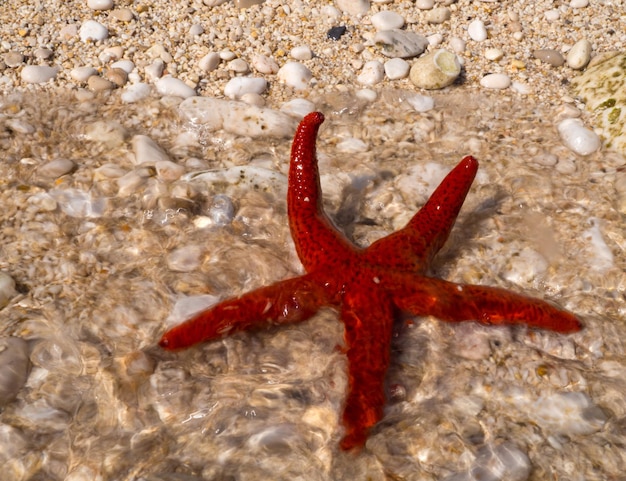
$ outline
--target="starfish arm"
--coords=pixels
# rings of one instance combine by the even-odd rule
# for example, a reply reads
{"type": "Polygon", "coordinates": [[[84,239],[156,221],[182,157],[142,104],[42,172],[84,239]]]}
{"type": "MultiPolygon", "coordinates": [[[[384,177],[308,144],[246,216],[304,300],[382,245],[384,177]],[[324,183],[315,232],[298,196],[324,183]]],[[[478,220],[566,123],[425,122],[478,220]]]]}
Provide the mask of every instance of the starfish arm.
{"type": "Polygon", "coordinates": [[[445,243],[448,237],[477,172],[478,166],[477,160],[471,156],[466,156],[460,162],[444,179],[431,196],[427,202],[413,217],[404,228],[372,244],[366,251],[365,256],[370,262],[394,269],[411,270],[415,272],[422,273],[435,255],[445,243]]]}
{"type": "Polygon", "coordinates": [[[457,284],[437,279],[420,277],[413,279],[413,285],[394,291],[393,298],[397,307],[418,316],[431,315],[448,322],[475,321],[485,324],[524,324],[530,327],[544,329],[562,333],[578,332],[582,326],[578,318],[569,312],[552,305],[542,300],[521,295],[498,288],[485,286],[457,284]]]}
{"type": "Polygon", "coordinates": [[[347,294],[343,306],[341,317],[345,325],[345,335],[349,368],[349,388],[343,415],[343,421],[346,431],[341,443],[341,448],[347,450],[360,447],[365,443],[370,428],[382,418],[385,400],[384,387],[385,376],[390,362],[390,347],[393,319],[393,305],[384,293],[373,284],[371,289],[360,289],[358,293],[347,294]]]}
{"type": "Polygon", "coordinates": [[[279,324],[294,323],[308,319],[323,305],[327,303],[327,295],[320,283],[316,281],[309,275],[286,280],[250,292],[236,298],[228,299],[198,314],[181,324],[169,330],[162,337],[158,345],[166,349],[173,350],[188,347],[198,343],[223,337],[235,332],[279,324]]]}
{"type": "Polygon", "coordinates": [[[323,264],[331,264],[335,261],[350,256],[354,248],[335,227],[326,215],[323,209],[315,144],[318,130],[324,119],[323,113],[313,112],[304,117],[297,129],[292,146],[289,174],[288,207],[288,213],[290,228],[299,258],[307,272],[315,270],[323,264]]]}

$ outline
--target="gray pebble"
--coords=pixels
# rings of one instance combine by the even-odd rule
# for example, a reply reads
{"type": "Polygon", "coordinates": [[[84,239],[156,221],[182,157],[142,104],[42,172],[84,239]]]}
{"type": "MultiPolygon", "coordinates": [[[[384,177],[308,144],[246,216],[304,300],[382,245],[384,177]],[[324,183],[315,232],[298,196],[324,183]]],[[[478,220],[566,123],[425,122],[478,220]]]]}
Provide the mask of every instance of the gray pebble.
{"type": "Polygon", "coordinates": [[[4,62],[7,66],[12,68],[20,66],[24,62],[24,57],[21,53],[17,52],[8,52],[3,55],[4,62]]]}
{"type": "Polygon", "coordinates": [[[57,178],[67,174],[74,170],[75,166],[74,162],[69,159],[61,158],[50,161],[38,168],[38,172],[41,176],[51,178],[57,178]]]}
{"type": "Polygon", "coordinates": [[[533,56],[543,62],[555,67],[559,67],[563,65],[565,61],[563,57],[558,51],[551,49],[539,49],[534,51],[533,52],[533,56]]]}
{"type": "Polygon", "coordinates": [[[408,58],[420,55],[428,46],[428,42],[427,38],[421,35],[408,31],[396,29],[381,31],[376,34],[374,41],[382,47],[382,54],[388,57],[395,58],[408,58]]]}
{"type": "Polygon", "coordinates": [[[451,15],[450,10],[446,7],[438,7],[428,11],[425,16],[426,21],[431,24],[440,24],[450,19],[451,15]]]}

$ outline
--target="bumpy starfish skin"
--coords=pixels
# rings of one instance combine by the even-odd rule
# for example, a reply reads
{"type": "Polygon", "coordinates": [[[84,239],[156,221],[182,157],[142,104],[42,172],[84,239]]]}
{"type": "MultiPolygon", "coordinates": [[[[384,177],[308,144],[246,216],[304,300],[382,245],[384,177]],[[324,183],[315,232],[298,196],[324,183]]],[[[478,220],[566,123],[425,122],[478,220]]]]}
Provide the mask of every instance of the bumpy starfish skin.
{"type": "Polygon", "coordinates": [[[442,320],[455,322],[472,320],[487,324],[520,324],[565,333],[578,331],[582,327],[575,315],[542,301],[492,287],[458,284],[426,276],[431,261],[446,241],[478,169],[478,162],[471,156],[466,157],[450,172],[423,207],[404,228],[362,249],[349,243],[327,217],[323,209],[315,147],[317,132],[325,117],[318,112],[307,115],[299,125],[293,142],[289,175],[288,210],[290,228],[297,252],[307,274],[277,283],[222,302],[166,332],[159,343],[165,349],[177,349],[249,329],[306,320],[324,306],[337,308],[345,328],[346,353],[349,365],[349,387],[343,415],[346,432],[341,442],[341,449],[358,448],[364,444],[370,428],[382,418],[385,399],[384,382],[389,363],[393,319],[398,310],[418,316],[432,315],[442,320]]]}

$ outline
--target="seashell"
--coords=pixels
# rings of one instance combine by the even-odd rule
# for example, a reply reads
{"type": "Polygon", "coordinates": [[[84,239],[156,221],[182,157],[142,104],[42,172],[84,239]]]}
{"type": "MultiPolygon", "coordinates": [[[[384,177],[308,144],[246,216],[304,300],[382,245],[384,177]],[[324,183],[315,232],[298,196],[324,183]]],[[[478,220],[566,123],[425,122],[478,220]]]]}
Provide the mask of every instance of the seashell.
{"type": "Polygon", "coordinates": [[[461,70],[460,62],[455,54],[446,50],[440,49],[426,55],[417,59],[413,65],[410,72],[410,79],[417,87],[429,90],[440,89],[450,85],[458,78],[461,70]]]}

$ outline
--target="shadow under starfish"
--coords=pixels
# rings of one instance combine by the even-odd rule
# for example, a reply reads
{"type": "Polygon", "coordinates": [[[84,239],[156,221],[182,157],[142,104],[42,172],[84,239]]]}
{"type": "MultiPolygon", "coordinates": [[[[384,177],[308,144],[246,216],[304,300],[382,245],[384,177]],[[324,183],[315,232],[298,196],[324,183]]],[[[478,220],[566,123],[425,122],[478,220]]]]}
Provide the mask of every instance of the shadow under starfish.
{"type": "Polygon", "coordinates": [[[382,418],[384,402],[384,380],[389,365],[393,320],[400,310],[416,316],[430,315],[449,322],[474,321],[486,324],[521,324],[563,333],[578,331],[582,327],[576,316],[541,300],[527,297],[494,287],[458,284],[426,276],[430,264],[447,239],[478,169],[478,162],[471,156],[465,157],[445,178],[426,203],[402,229],[363,248],[355,247],[336,229],[323,210],[315,144],[318,130],[325,117],[320,112],[314,112],[306,116],[299,125],[292,146],[289,174],[288,205],[289,224],[298,255],[307,273],[221,302],[166,332],[160,340],[160,347],[172,350],[223,337],[235,332],[275,325],[305,321],[324,306],[336,307],[345,326],[346,352],[349,364],[349,387],[343,414],[345,433],[340,445],[343,450],[359,448],[365,443],[370,428],[382,418]]]}

